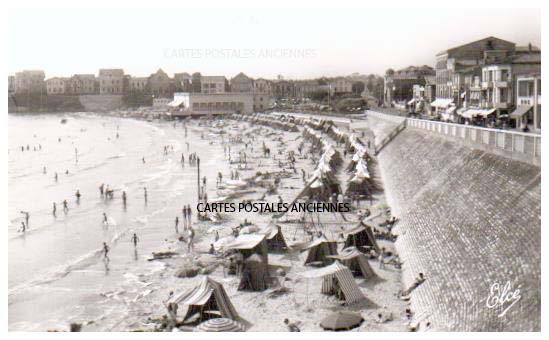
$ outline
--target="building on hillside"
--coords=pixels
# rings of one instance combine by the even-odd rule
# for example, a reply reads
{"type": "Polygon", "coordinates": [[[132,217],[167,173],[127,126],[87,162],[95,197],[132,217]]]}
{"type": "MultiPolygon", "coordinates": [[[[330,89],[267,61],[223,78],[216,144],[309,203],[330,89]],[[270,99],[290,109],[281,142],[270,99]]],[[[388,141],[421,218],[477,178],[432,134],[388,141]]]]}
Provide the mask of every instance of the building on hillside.
{"type": "Polygon", "coordinates": [[[125,89],[124,86],[125,81],[125,77],[123,69],[100,69],[98,78],[99,82],[99,93],[103,95],[110,94],[123,94],[125,89]]]}
{"type": "Polygon", "coordinates": [[[149,85],[149,77],[130,77],[128,81],[129,83],[128,88],[128,92],[134,94],[149,94],[151,93],[149,85]]]}
{"type": "Polygon", "coordinates": [[[57,95],[64,94],[68,93],[68,89],[70,85],[70,78],[56,77],[45,80],[47,81],[46,82],[46,86],[47,94],[50,95],[57,95]]]}
{"type": "Polygon", "coordinates": [[[41,70],[24,70],[15,74],[15,83],[14,87],[15,93],[46,93],[45,72],[41,70]]]}
{"type": "Polygon", "coordinates": [[[200,82],[201,80],[201,93],[206,94],[217,94],[224,93],[228,92],[229,87],[227,79],[223,76],[202,76],[200,82]]]}
{"type": "Polygon", "coordinates": [[[196,115],[201,114],[205,115],[212,114],[225,114],[236,113],[247,114],[253,112],[253,95],[250,93],[233,93],[228,92],[224,93],[214,93],[210,94],[200,93],[175,93],[173,101],[168,104],[173,109],[173,115],[196,115]]]}
{"type": "Polygon", "coordinates": [[[241,72],[238,74],[230,80],[230,90],[231,92],[242,93],[249,93],[253,92],[254,88],[254,80],[243,73],[241,72]]]}
{"type": "Polygon", "coordinates": [[[181,73],[175,73],[174,76],[174,91],[177,92],[192,92],[192,78],[190,74],[185,72],[181,73]]]}
{"type": "Polygon", "coordinates": [[[79,95],[88,94],[93,94],[97,93],[98,89],[97,82],[96,78],[94,74],[74,74],[68,81],[67,92],[71,94],[79,95]]]}
{"type": "Polygon", "coordinates": [[[157,72],[150,75],[148,81],[148,86],[150,93],[156,97],[172,98],[174,91],[174,87],[172,79],[160,68],[157,72]]]}

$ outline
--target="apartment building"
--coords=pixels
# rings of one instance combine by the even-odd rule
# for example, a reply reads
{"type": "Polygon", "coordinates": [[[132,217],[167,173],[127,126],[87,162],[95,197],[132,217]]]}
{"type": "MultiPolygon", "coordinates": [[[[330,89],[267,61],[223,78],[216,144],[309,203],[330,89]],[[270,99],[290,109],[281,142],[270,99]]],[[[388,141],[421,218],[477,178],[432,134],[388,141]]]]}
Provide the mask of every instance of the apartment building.
{"type": "Polygon", "coordinates": [[[46,93],[45,72],[41,70],[24,70],[15,74],[15,83],[14,87],[15,93],[46,93]]]}
{"type": "Polygon", "coordinates": [[[123,94],[125,89],[124,85],[125,81],[125,77],[123,69],[100,69],[98,78],[99,84],[99,93],[103,95],[110,94],[123,94]]]}
{"type": "Polygon", "coordinates": [[[229,84],[227,79],[223,76],[202,76],[200,80],[201,84],[201,93],[206,94],[219,94],[228,92],[229,88],[229,84]]]}

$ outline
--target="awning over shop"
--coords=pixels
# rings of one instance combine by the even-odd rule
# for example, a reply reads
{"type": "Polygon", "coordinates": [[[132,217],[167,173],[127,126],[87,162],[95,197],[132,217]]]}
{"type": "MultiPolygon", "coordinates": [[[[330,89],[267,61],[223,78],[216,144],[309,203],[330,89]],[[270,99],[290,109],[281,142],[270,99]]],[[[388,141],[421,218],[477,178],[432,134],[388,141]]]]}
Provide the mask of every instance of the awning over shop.
{"type": "Polygon", "coordinates": [[[446,111],[446,114],[453,114],[456,109],[456,107],[454,106],[449,107],[446,111]]]}
{"type": "Polygon", "coordinates": [[[168,104],[168,106],[173,107],[178,107],[184,102],[184,98],[177,97],[179,98],[176,98],[168,104]]]}
{"type": "Polygon", "coordinates": [[[415,98],[411,99],[411,100],[407,102],[407,105],[411,105],[415,103],[416,101],[416,99],[415,98]]]}
{"type": "Polygon", "coordinates": [[[488,110],[480,109],[476,109],[472,108],[474,109],[468,109],[464,111],[458,112],[463,118],[471,119],[476,116],[481,116],[485,118],[496,111],[495,109],[486,109],[488,110]]]}
{"type": "Polygon", "coordinates": [[[511,113],[510,118],[515,119],[521,118],[523,116],[531,109],[532,109],[532,106],[528,105],[520,105],[511,113]]]}
{"type": "Polygon", "coordinates": [[[433,107],[442,108],[447,108],[453,101],[452,99],[438,98],[436,100],[431,103],[432,108],[433,107]]]}

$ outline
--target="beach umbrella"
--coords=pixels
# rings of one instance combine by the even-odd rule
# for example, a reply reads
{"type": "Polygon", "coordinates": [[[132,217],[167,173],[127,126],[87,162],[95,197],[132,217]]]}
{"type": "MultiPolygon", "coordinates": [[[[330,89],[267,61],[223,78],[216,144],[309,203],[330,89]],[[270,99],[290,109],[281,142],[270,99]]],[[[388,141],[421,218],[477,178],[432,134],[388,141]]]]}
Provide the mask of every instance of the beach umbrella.
{"type": "Polygon", "coordinates": [[[206,321],[198,325],[196,328],[197,331],[208,332],[242,332],[245,330],[243,325],[233,320],[226,318],[215,318],[206,321]]]}
{"type": "Polygon", "coordinates": [[[349,330],[358,327],[364,320],[360,314],[350,312],[341,311],[334,313],[330,314],[321,321],[320,325],[323,329],[336,331],[343,330],[349,330]]]}

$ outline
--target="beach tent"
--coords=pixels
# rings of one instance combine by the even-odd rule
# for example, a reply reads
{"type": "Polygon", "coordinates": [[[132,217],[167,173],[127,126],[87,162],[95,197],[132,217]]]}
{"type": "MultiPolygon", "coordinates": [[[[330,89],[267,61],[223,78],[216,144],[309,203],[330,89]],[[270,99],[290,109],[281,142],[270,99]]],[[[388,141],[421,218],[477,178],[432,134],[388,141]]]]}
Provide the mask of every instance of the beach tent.
{"type": "Polygon", "coordinates": [[[235,239],[224,246],[225,249],[232,249],[236,250],[243,255],[243,258],[246,259],[252,255],[256,254],[260,255],[263,261],[267,264],[268,262],[268,255],[267,244],[265,235],[255,234],[243,234],[245,235],[240,235],[235,239]]]}
{"type": "Polygon", "coordinates": [[[353,246],[362,251],[364,251],[364,248],[361,248],[366,246],[373,247],[379,253],[379,247],[377,243],[371,227],[365,224],[361,221],[358,225],[344,232],[346,238],[344,248],[353,246]]]}
{"type": "Polygon", "coordinates": [[[365,298],[356,283],[351,271],[345,266],[337,261],[329,266],[301,273],[302,276],[308,279],[315,278],[323,278],[321,293],[328,295],[333,295],[349,304],[359,301],[365,298]]]}
{"type": "Polygon", "coordinates": [[[222,284],[205,275],[199,285],[180,295],[175,297],[170,301],[180,305],[185,305],[189,308],[183,320],[187,320],[198,314],[198,320],[202,321],[218,317],[228,318],[237,321],[239,317],[226,292],[222,284]]]}
{"type": "Polygon", "coordinates": [[[288,247],[280,226],[276,225],[267,228],[259,232],[266,236],[267,247],[269,252],[282,252],[287,251],[288,247]]]}
{"type": "Polygon", "coordinates": [[[337,255],[337,242],[332,240],[328,240],[324,237],[322,237],[317,239],[312,242],[306,247],[302,250],[308,250],[307,257],[304,264],[306,265],[308,264],[321,262],[325,266],[332,263],[334,260],[328,256],[333,255],[337,255]]]}
{"type": "Polygon", "coordinates": [[[354,276],[357,277],[371,278],[378,277],[374,271],[371,267],[367,259],[364,254],[359,251],[356,247],[349,247],[342,250],[339,255],[334,255],[330,256],[330,257],[339,261],[350,269],[354,276]]]}
{"type": "Polygon", "coordinates": [[[269,277],[267,264],[263,261],[259,255],[253,254],[244,261],[239,285],[238,290],[258,291],[262,291],[268,288],[268,284],[269,277]]]}

